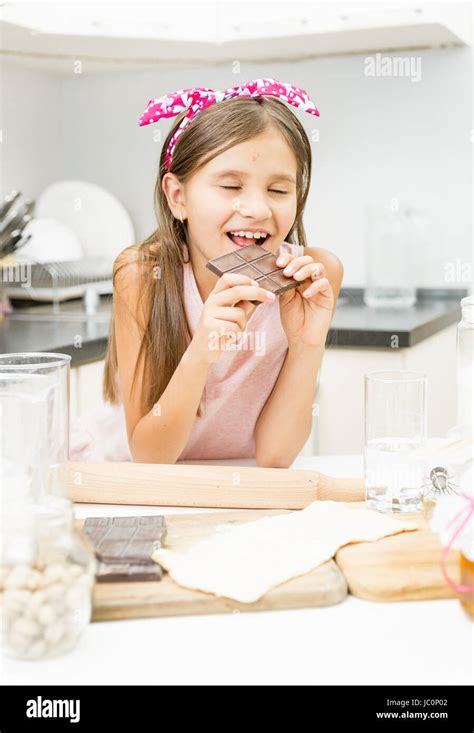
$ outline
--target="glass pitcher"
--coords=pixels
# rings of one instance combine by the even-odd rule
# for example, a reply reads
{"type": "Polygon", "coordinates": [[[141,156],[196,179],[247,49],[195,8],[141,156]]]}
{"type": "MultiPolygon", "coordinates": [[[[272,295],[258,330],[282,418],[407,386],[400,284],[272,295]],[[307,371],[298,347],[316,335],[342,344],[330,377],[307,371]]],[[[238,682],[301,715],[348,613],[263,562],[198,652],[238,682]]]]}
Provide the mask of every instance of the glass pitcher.
{"type": "Polygon", "coordinates": [[[409,206],[399,204],[398,199],[394,199],[388,204],[370,204],[365,207],[366,219],[366,251],[367,263],[366,286],[364,290],[364,303],[370,307],[385,308],[404,308],[412,306],[417,300],[416,289],[416,249],[418,241],[419,225],[416,214],[409,206]]]}

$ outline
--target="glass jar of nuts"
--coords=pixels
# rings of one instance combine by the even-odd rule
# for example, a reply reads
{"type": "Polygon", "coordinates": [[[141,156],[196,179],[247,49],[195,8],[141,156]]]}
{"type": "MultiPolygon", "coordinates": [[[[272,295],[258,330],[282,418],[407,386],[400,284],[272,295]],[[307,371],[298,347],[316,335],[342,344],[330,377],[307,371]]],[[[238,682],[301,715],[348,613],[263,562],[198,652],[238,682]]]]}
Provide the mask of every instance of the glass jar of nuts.
{"type": "Polygon", "coordinates": [[[95,560],[93,548],[87,537],[74,527],[73,505],[67,498],[50,496],[39,503],[33,504],[23,502],[2,506],[2,546],[0,584],[0,624],[2,649],[9,656],[24,659],[41,659],[66,653],[74,647],[91,618],[92,592],[95,575],[95,560]]]}

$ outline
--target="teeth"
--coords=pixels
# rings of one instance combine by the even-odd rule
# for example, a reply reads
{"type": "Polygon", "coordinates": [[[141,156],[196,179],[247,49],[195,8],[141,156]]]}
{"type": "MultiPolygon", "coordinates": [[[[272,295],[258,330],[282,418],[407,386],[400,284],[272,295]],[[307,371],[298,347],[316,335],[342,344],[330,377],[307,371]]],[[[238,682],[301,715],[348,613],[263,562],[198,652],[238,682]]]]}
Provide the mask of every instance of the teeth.
{"type": "Polygon", "coordinates": [[[229,233],[234,236],[244,237],[249,239],[251,238],[258,239],[267,237],[266,233],[262,232],[252,232],[238,231],[234,231],[229,233]]]}

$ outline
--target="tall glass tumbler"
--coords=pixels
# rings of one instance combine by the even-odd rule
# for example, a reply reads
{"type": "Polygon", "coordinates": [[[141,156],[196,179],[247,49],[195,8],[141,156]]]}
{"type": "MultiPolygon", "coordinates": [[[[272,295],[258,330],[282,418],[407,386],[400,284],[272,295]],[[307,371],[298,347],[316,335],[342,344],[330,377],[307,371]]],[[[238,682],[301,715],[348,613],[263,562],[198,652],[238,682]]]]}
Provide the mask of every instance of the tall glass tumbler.
{"type": "Polygon", "coordinates": [[[368,507],[383,512],[412,512],[422,509],[425,463],[425,453],[427,422],[427,374],[402,370],[388,371],[368,372],[365,376],[365,440],[364,463],[366,502],[368,507]]]}
{"type": "Polygon", "coordinates": [[[17,504],[23,501],[41,501],[45,495],[67,495],[67,464],[69,456],[69,424],[70,356],[65,354],[28,352],[24,353],[9,353],[0,355],[0,475],[3,509],[11,501],[17,504]]]}

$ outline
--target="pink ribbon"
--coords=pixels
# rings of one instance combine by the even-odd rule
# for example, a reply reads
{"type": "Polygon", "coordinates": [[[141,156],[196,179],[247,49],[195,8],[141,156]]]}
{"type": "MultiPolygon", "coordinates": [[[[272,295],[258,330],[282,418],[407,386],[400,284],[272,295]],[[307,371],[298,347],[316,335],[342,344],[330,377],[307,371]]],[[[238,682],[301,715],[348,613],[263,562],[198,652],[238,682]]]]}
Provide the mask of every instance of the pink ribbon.
{"type": "Polygon", "coordinates": [[[319,111],[304,90],[293,85],[269,78],[254,80],[244,84],[232,87],[222,91],[218,91],[208,88],[191,88],[177,91],[149,101],[146,109],[139,119],[139,125],[144,126],[165,118],[176,116],[187,109],[186,114],[169,142],[165,157],[165,164],[166,170],[170,169],[172,162],[172,156],[179,137],[195,115],[212,104],[239,96],[257,97],[268,96],[274,96],[310,114],[319,116],[319,111]]]}
{"type": "Polygon", "coordinates": [[[474,590],[474,585],[466,585],[454,582],[449,576],[446,569],[446,565],[447,557],[452,546],[474,513],[474,497],[463,493],[460,495],[467,499],[467,505],[460,510],[450,521],[448,525],[448,530],[458,519],[460,523],[446,546],[443,550],[442,555],[441,567],[443,575],[449,585],[459,592],[469,592],[474,590]],[[465,515],[463,519],[461,518],[465,515]]]}

